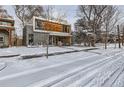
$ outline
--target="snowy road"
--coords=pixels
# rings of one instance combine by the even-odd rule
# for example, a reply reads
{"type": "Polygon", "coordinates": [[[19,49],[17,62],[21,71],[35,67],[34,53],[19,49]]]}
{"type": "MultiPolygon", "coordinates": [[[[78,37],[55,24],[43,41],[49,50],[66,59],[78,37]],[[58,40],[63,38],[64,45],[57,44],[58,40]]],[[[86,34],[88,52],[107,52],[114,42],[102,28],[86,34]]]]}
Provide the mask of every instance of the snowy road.
{"type": "Polygon", "coordinates": [[[110,49],[106,50],[100,49],[96,50],[92,50],[87,52],[78,52],[67,54],[52,56],[47,59],[45,57],[41,58],[30,59],[24,60],[19,60],[16,63],[17,59],[16,57],[7,59],[5,58],[1,60],[6,61],[7,65],[7,67],[1,71],[0,72],[0,86],[11,86],[9,87],[18,86],[32,86],[37,87],[35,86],[52,87],[99,87],[103,86],[107,87],[116,86],[124,86],[124,50],[122,49],[113,49],[115,50],[110,49]],[[9,61],[13,61],[11,62],[9,64],[9,61]]]}
{"type": "MultiPolygon", "coordinates": [[[[117,62],[121,60],[124,58],[120,57],[121,53],[119,53],[116,55],[108,57],[100,56],[98,57],[100,58],[95,60],[97,61],[92,60],[97,57],[90,58],[92,61],[92,63],[75,69],[75,70],[68,72],[70,73],[64,74],[63,75],[63,79],[61,74],[59,79],[59,76],[51,77],[53,78],[48,79],[48,81],[44,83],[44,81],[41,81],[36,84],[36,83],[32,86],[52,86],[59,87],[57,86],[63,87],[63,86],[65,87],[70,86],[68,87],[76,86],[74,87],[81,86],[88,86],[88,84],[92,82],[97,76],[97,74],[101,73],[99,71],[101,70],[102,73],[104,70],[104,68],[111,66],[113,66],[113,64],[117,65],[119,65],[114,63],[119,63],[117,62]]],[[[117,74],[115,72],[115,74],[112,75],[119,75],[118,74],[119,73],[122,71],[122,68],[124,69],[124,66],[123,68],[122,64],[121,64],[118,67],[118,68],[114,67],[115,69],[119,69],[120,68],[121,70],[119,70],[117,74]],[[121,66],[121,69],[120,67],[121,66]]],[[[109,84],[104,85],[105,86],[111,85],[110,84],[112,81],[113,80],[109,80],[108,82],[105,82],[109,84]]],[[[104,75],[101,77],[106,78],[108,76],[104,76],[104,75]]],[[[93,84],[95,84],[97,86],[96,84],[98,83],[94,82],[93,84]]],[[[103,80],[105,81],[107,79],[103,80]]],[[[102,83],[101,86],[103,86],[102,83]]],[[[122,61],[121,63],[123,63],[124,64],[122,61]]],[[[99,81],[98,84],[100,83],[99,81]]],[[[115,78],[116,80],[116,77],[115,78]]]]}

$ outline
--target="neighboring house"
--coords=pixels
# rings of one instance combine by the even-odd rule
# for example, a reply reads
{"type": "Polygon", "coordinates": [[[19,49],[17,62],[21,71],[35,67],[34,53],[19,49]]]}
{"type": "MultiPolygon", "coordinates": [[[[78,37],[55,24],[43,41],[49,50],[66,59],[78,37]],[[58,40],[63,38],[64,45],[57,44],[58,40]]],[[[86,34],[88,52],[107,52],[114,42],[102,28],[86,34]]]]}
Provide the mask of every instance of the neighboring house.
{"type": "Polygon", "coordinates": [[[32,24],[29,24],[24,27],[23,36],[23,44],[26,45],[42,45],[46,44],[48,39],[49,39],[49,45],[58,45],[59,42],[62,42],[63,45],[70,45],[71,43],[71,25],[67,23],[63,22],[59,22],[52,20],[50,20],[38,17],[33,17],[33,21],[32,24]]]}
{"type": "Polygon", "coordinates": [[[9,47],[14,45],[14,19],[11,17],[7,17],[5,18],[0,16],[0,47],[9,47]]]}

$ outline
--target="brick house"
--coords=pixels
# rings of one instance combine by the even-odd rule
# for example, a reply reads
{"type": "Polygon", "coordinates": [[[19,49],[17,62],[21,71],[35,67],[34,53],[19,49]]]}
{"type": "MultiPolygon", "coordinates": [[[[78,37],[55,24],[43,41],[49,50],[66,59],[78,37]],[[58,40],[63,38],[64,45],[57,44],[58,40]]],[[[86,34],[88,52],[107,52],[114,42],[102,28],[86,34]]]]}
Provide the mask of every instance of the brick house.
{"type": "Polygon", "coordinates": [[[0,16],[0,47],[9,47],[14,45],[14,19],[11,17],[5,17],[7,18],[0,16]]]}

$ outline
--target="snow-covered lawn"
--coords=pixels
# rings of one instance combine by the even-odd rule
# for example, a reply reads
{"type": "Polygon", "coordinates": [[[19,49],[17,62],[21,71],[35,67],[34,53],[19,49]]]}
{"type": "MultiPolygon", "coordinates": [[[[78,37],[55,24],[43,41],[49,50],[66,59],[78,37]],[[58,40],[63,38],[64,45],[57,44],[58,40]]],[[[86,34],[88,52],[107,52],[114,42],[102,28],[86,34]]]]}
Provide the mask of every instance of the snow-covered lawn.
{"type": "MultiPolygon", "coordinates": [[[[40,54],[38,53],[42,54],[40,53],[46,53],[46,47],[29,47],[31,48],[25,47],[11,47],[13,48],[8,48],[0,49],[1,52],[0,55],[3,55],[4,52],[4,56],[6,54],[18,54],[22,55],[25,54],[23,55],[30,54],[40,54]]],[[[68,49],[60,47],[49,47],[49,51],[50,53],[57,52],[66,51],[70,51],[73,49],[68,49]]]]}
{"type": "MultiPolygon", "coordinates": [[[[1,53],[0,51],[0,55],[11,54],[15,54],[13,53],[22,55],[25,54],[37,54],[46,53],[46,47],[12,47],[10,48],[6,48],[0,49],[1,53]]],[[[64,52],[68,51],[79,50],[93,48],[95,47],[82,47],[68,46],[64,46],[62,47],[50,47],[48,48],[49,52],[50,53],[59,52],[63,52],[66,51],[64,52]]]]}
{"type": "MultiPolygon", "coordinates": [[[[9,87],[16,86],[52,86],[57,87],[62,86],[66,87],[71,86],[77,87],[88,86],[99,86],[97,87],[104,86],[124,86],[124,58],[124,50],[123,48],[119,49],[118,48],[114,49],[114,45],[110,45],[106,51],[103,46],[98,49],[94,50],[76,52],[59,55],[49,56],[49,58],[43,57],[36,58],[30,59],[26,59],[24,60],[20,59],[20,56],[17,56],[5,58],[0,58],[0,86],[11,86],[9,87]]],[[[31,48],[23,47],[12,47],[14,48],[10,48],[0,49],[0,55],[5,54],[3,55],[10,54],[15,54],[24,55],[37,54],[46,53],[46,47],[31,48]]],[[[81,47],[70,46],[66,47],[50,47],[49,49],[49,53],[78,50],[89,49],[89,47],[81,47]]]]}

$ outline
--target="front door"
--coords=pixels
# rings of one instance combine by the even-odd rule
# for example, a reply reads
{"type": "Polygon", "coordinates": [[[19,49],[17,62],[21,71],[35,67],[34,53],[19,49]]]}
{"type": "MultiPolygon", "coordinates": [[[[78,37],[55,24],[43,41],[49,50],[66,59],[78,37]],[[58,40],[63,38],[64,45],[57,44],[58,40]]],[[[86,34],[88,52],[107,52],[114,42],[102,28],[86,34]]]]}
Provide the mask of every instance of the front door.
{"type": "Polygon", "coordinates": [[[34,43],[33,44],[34,40],[33,38],[34,38],[33,34],[29,34],[28,38],[30,39],[28,39],[29,45],[33,45],[34,43]]]}

